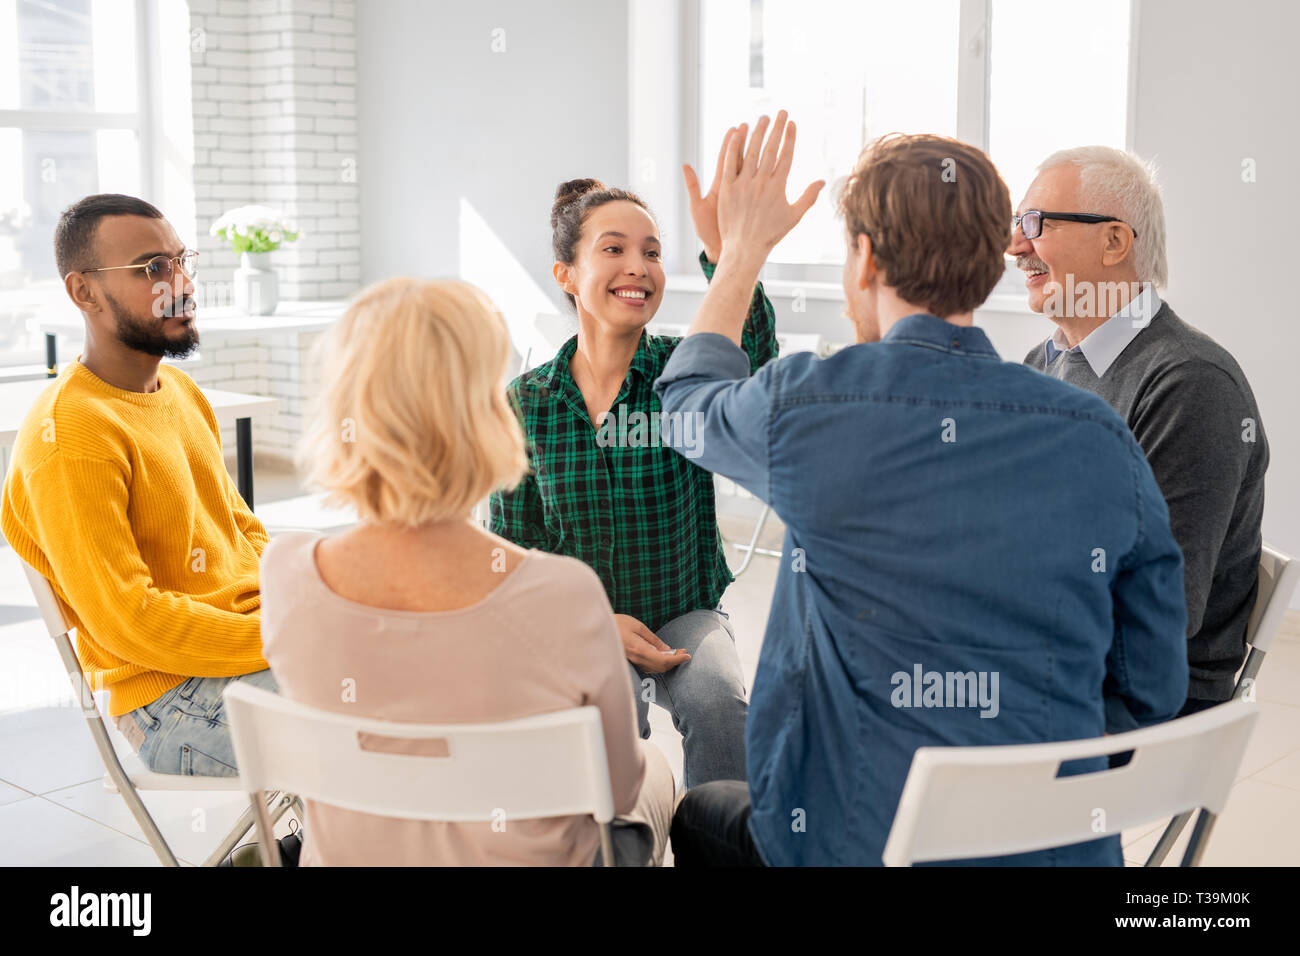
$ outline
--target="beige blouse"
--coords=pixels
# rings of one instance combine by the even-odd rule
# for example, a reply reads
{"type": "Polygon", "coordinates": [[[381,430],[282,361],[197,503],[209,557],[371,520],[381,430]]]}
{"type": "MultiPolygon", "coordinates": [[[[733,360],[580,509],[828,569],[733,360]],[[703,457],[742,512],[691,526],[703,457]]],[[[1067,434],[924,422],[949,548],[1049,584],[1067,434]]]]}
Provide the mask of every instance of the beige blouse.
{"type": "MultiPolygon", "coordinates": [[[[617,815],[633,810],[646,768],[637,739],[632,684],[610,605],[596,573],[576,559],[533,551],[490,593],[473,606],[446,612],[413,612],[370,607],[344,598],[326,587],[313,558],[320,533],[295,532],[273,537],[263,553],[261,567],[263,651],[284,696],[321,709],[400,722],[496,722],[591,704],[600,708],[617,815]],[[352,678],[356,701],[344,702],[344,678],[352,678]]],[[[504,830],[493,831],[491,823],[446,823],[403,820],[355,812],[307,801],[302,865],[590,865],[599,843],[597,826],[589,816],[507,821],[504,830]]]]}

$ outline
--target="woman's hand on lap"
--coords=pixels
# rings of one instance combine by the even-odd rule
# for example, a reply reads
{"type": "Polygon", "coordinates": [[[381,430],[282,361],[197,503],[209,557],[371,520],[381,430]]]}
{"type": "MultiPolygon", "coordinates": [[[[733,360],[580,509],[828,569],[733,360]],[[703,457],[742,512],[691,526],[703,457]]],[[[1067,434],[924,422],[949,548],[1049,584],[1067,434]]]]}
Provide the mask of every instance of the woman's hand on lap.
{"type": "Polygon", "coordinates": [[[663,642],[641,621],[629,615],[614,614],[627,660],[644,672],[663,673],[691,659],[690,655],[683,649],[672,650],[663,642]]]}

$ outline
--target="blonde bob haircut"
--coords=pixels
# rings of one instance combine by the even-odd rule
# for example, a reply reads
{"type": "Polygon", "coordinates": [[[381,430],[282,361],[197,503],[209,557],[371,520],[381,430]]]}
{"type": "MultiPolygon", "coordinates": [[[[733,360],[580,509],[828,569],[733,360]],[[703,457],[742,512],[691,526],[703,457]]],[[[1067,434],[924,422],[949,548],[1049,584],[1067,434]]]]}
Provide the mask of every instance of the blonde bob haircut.
{"type": "Polygon", "coordinates": [[[331,504],[353,506],[363,521],[414,527],[427,523],[467,518],[473,506],[493,489],[515,486],[527,471],[524,435],[503,389],[510,343],[503,319],[484,292],[462,281],[391,278],[366,287],[320,343],[315,359],[321,372],[321,387],[296,459],[307,484],[325,491],[331,504]]]}

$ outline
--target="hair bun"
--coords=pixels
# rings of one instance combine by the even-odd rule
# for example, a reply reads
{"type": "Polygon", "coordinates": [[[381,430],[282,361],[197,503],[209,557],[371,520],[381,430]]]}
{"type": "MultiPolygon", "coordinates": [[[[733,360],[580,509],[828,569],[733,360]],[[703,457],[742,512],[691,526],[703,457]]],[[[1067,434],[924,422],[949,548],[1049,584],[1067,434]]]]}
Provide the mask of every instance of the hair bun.
{"type": "Polygon", "coordinates": [[[563,182],[557,188],[552,209],[551,224],[554,230],[559,212],[565,207],[579,199],[585,194],[591,191],[605,189],[604,184],[600,180],[589,178],[584,178],[563,182]]]}

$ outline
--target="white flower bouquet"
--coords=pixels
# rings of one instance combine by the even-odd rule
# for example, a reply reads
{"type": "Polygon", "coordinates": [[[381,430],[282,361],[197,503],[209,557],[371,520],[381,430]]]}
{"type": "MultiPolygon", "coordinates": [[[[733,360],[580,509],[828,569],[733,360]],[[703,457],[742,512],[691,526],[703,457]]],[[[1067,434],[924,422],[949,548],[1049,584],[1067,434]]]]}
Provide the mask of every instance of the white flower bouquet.
{"type": "Polygon", "coordinates": [[[303,234],[294,223],[285,220],[278,210],[259,205],[248,205],[227,211],[213,223],[209,234],[231,244],[236,253],[263,253],[277,250],[281,243],[297,241],[303,234]]]}

